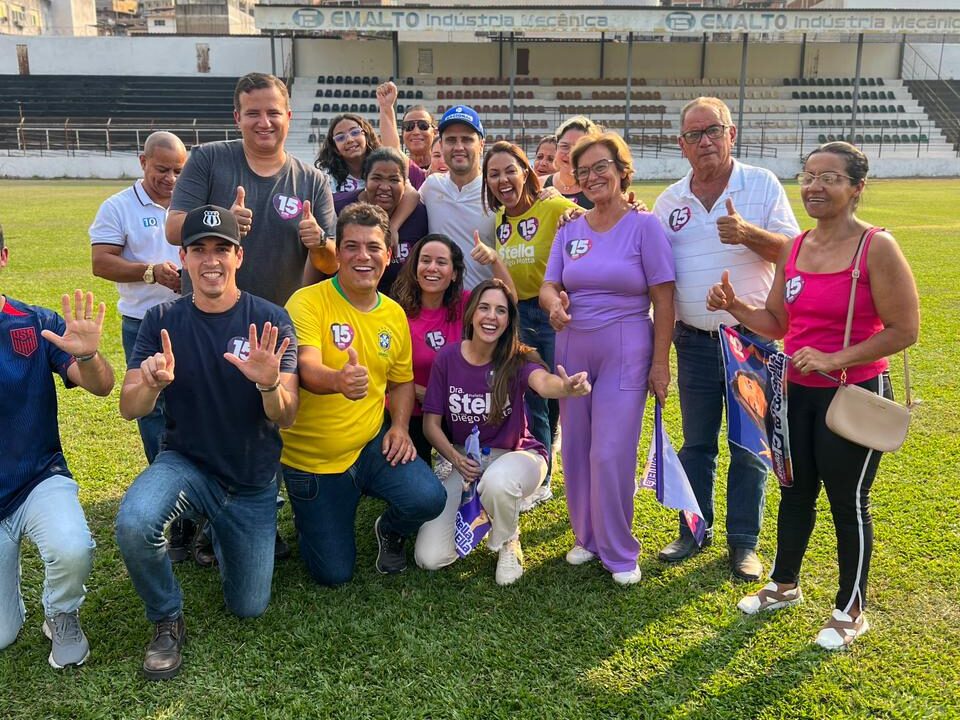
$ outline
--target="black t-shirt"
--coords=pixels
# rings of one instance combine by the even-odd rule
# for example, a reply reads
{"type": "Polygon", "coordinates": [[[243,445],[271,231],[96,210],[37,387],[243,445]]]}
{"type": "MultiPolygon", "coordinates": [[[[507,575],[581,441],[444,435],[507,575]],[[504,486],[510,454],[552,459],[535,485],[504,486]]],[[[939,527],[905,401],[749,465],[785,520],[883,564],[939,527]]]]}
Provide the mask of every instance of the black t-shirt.
{"type": "MultiPolygon", "coordinates": [[[[571,194],[565,194],[561,192],[562,196],[575,203],[586,211],[594,207],[594,203],[587,198],[585,194],[581,191],[571,194]]],[[[543,183],[543,187],[556,187],[554,180],[555,174],[550,174],[543,183]]],[[[557,187],[558,193],[559,191],[559,187],[557,187]]]]}
{"type": "Polygon", "coordinates": [[[239,493],[259,491],[273,482],[280,458],[281,441],[277,425],[268,419],[263,409],[262,396],[253,383],[223,357],[228,352],[243,358],[248,350],[249,324],[255,324],[260,332],[267,320],[280,328],[278,343],[288,336],[292,341],[281,361],[280,372],[295,373],[297,369],[297,347],[292,321],[284,309],[244,291],[235,306],[226,312],[213,314],[203,312],[194,305],[191,295],[150,308],[144,318],[127,369],[138,369],[144,359],[162,351],[160,330],[168,330],[175,362],[175,380],[163,390],[166,426],[163,447],[183,454],[230,491],[239,493]]]}

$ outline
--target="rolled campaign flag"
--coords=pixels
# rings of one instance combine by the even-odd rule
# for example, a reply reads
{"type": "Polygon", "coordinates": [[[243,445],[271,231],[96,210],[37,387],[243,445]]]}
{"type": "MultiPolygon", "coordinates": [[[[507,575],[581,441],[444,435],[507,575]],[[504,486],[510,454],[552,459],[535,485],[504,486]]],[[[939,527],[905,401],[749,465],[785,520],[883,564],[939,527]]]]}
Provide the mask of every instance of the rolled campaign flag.
{"type": "Polygon", "coordinates": [[[761,459],[775,474],[781,486],[790,487],[793,483],[787,416],[787,395],[786,372],[789,358],[775,347],[744,336],[731,327],[720,325],[720,342],[725,375],[727,410],[728,439],[761,459]]]}
{"type": "Polygon", "coordinates": [[[655,490],[657,500],[663,507],[679,510],[698,545],[702,545],[706,529],[705,521],[686,474],[663,426],[662,407],[657,400],[655,407],[654,434],[640,486],[641,488],[655,490]]]}
{"type": "MultiPolygon", "coordinates": [[[[479,479],[471,483],[464,482],[461,498],[461,502],[456,515],[455,534],[455,546],[457,553],[460,557],[466,557],[483,539],[490,529],[491,525],[488,515],[481,502],[477,487],[479,479]]],[[[479,464],[482,472],[485,467],[484,457],[489,458],[488,450],[486,456],[481,450],[479,442],[479,429],[475,424],[465,443],[465,454],[479,464]]]]}

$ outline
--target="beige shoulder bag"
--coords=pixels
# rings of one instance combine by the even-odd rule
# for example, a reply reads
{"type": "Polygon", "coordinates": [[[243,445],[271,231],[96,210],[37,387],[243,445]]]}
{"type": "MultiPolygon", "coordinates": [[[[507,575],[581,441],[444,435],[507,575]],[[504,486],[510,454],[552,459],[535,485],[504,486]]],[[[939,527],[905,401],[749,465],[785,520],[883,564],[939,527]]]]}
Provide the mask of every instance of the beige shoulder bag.
{"type": "MultiPolygon", "coordinates": [[[[905,348],[903,352],[905,395],[906,405],[901,405],[867,389],[846,383],[846,367],[841,370],[840,385],[828,408],[826,415],[826,424],[831,431],[855,443],[880,452],[894,452],[902,446],[908,432],[912,406],[907,353],[905,348]]],[[[860,263],[867,239],[881,228],[871,228],[865,232],[861,238],[853,265],[851,289],[847,315],[843,347],[848,347],[850,343],[857,281],[860,275],[860,263]]]]}

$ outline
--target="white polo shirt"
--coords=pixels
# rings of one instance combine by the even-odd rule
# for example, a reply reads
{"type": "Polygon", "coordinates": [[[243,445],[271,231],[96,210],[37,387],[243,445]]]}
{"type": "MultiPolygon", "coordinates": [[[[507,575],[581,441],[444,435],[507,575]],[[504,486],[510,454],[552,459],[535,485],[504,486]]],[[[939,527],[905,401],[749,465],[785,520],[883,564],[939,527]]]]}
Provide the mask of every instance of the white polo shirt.
{"type": "MultiPolygon", "coordinates": [[[[179,249],[166,241],[164,227],[168,210],[153,202],[144,188],[142,180],[138,180],[133,185],[110,197],[102,203],[89,230],[91,245],[107,244],[122,247],[120,257],[131,262],[157,264],[168,261],[180,266],[179,249]]],[[[176,293],[157,283],[149,285],[140,281],[116,283],[119,295],[118,310],[122,315],[141,320],[148,309],[158,304],[179,297],[176,293]]]]}
{"type": "Polygon", "coordinates": [[[429,175],[419,190],[421,200],[427,209],[429,232],[443,234],[452,239],[464,252],[466,266],[463,289],[471,290],[482,281],[492,277],[491,267],[482,265],[471,259],[470,254],[474,246],[474,230],[479,231],[481,242],[494,248],[494,235],[495,213],[485,213],[482,203],[483,179],[480,175],[461,189],[452,181],[447,173],[429,175]]]}
{"type": "Polygon", "coordinates": [[[662,224],[673,247],[676,270],[676,316],[678,321],[703,330],[716,331],[720,324],[736,325],[737,321],[727,312],[711,312],[706,309],[706,298],[709,287],[720,281],[722,270],[730,270],[730,280],[739,297],[749,304],[763,306],[773,282],[776,264],[765,260],[745,245],[727,245],[720,241],[716,226],[718,218],[727,214],[726,199],[731,198],[738,213],[748,222],[770,232],[793,237],[799,234],[799,227],[783,187],[775,175],[769,170],[740,163],[734,160],[734,167],[727,186],[709,212],[691,190],[692,169],[684,178],[665,189],[655,202],[653,211],[662,224]]]}

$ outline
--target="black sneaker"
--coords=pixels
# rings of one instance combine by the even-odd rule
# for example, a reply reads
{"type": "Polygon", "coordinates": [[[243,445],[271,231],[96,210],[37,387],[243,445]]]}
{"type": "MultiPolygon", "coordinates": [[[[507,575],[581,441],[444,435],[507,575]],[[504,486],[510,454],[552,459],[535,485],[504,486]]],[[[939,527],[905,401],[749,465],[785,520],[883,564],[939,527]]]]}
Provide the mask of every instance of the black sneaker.
{"type": "Polygon", "coordinates": [[[175,618],[157,622],[153,639],[147,646],[143,666],[144,676],[149,680],[161,680],[173,678],[179,673],[182,663],[182,648],[186,635],[185,623],[182,613],[175,618]]]}
{"type": "Polygon", "coordinates": [[[202,519],[198,524],[192,545],[192,553],[194,561],[201,567],[207,568],[216,566],[218,562],[213,546],[209,523],[206,519],[202,519]]]}
{"type": "Polygon", "coordinates": [[[172,563],[178,563],[187,559],[190,555],[190,547],[196,531],[196,525],[192,520],[180,517],[172,521],[169,528],[169,537],[167,541],[167,553],[169,558],[172,563]]]}
{"type": "Polygon", "coordinates": [[[395,574],[403,572],[407,566],[405,550],[405,538],[400,535],[381,530],[382,515],[375,522],[374,529],[378,544],[378,555],[376,561],[376,569],[382,574],[395,574]]]}

